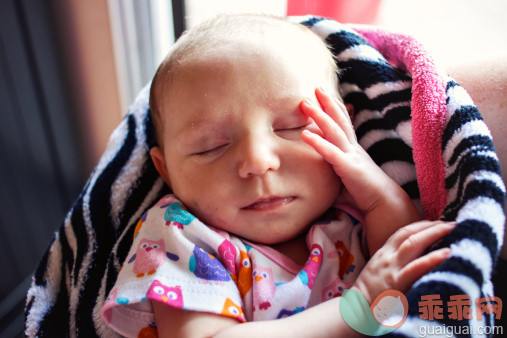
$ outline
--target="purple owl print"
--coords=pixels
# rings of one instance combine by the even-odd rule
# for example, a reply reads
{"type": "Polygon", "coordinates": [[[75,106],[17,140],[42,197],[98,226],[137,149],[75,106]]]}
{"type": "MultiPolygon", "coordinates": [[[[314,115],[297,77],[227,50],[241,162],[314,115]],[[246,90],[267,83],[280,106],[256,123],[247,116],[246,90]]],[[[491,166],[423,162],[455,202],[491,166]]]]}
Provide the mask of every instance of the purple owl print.
{"type": "Polygon", "coordinates": [[[304,285],[307,285],[310,290],[313,288],[313,284],[316,278],[322,264],[323,256],[323,251],[322,247],[318,244],[313,244],[311,248],[310,256],[307,262],[302,270],[299,274],[299,277],[304,285]]]}
{"type": "Polygon", "coordinates": [[[259,266],[254,264],[252,276],[253,276],[253,300],[254,312],[257,308],[260,310],[267,310],[271,305],[270,301],[274,297],[276,290],[276,286],[272,269],[259,266]]]}
{"type": "Polygon", "coordinates": [[[229,281],[230,279],[229,273],[227,271],[218,259],[217,259],[212,255],[206,252],[196,245],[193,250],[193,254],[190,259],[189,263],[189,267],[190,271],[194,273],[198,278],[209,281],[229,281]]]}
{"type": "Polygon", "coordinates": [[[146,294],[146,299],[157,301],[171,306],[177,308],[183,308],[184,306],[182,291],[180,286],[169,287],[157,280],[154,280],[151,285],[146,294]]]}
{"type": "Polygon", "coordinates": [[[165,248],[165,243],[163,239],[155,241],[144,238],[139,242],[136,253],[133,255],[128,262],[129,264],[134,262],[133,271],[137,278],[140,278],[146,275],[151,275],[155,273],[159,266],[161,266],[168,258],[174,261],[180,259],[177,255],[167,252],[165,248]]]}
{"type": "Polygon", "coordinates": [[[305,307],[296,307],[294,310],[282,309],[279,313],[277,317],[277,319],[288,317],[303,311],[305,310],[305,307]]]}

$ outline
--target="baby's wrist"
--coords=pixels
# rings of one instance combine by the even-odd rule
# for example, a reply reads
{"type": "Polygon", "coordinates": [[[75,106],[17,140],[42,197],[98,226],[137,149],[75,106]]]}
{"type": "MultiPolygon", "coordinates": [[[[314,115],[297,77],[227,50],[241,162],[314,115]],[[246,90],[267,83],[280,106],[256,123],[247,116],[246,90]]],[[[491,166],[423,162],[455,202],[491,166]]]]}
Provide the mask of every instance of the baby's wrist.
{"type": "Polygon", "coordinates": [[[412,223],[420,220],[420,216],[413,202],[403,188],[394,182],[388,188],[384,189],[384,193],[379,196],[378,200],[370,210],[370,212],[377,211],[387,212],[393,216],[409,217],[409,220],[406,224],[412,223]]]}
{"type": "Polygon", "coordinates": [[[365,299],[369,305],[371,305],[373,300],[365,284],[359,279],[357,279],[350,289],[355,291],[361,294],[365,299]]]}

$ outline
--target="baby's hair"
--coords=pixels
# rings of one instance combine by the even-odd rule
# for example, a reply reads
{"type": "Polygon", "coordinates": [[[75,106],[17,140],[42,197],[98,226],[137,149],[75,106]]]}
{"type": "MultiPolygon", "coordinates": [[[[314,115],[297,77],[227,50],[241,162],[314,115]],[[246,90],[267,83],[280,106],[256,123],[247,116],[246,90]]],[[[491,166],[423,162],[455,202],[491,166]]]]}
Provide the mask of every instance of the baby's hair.
{"type": "Polygon", "coordinates": [[[161,137],[163,130],[162,116],[158,102],[158,98],[162,90],[167,95],[174,75],[178,69],[178,65],[186,58],[189,58],[196,53],[224,48],[231,48],[239,41],[248,39],[253,40],[264,41],[274,37],[278,37],[282,34],[290,34],[291,37],[299,31],[307,36],[308,40],[294,39],[285,38],[282,42],[294,41],[298,44],[298,48],[314,51],[316,55],[320,54],[328,65],[330,80],[335,86],[336,91],[338,95],[338,69],[332,53],[324,41],[304,25],[288,21],[287,18],[261,14],[225,14],[204,21],[198,25],[184,32],[172,47],[169,53],[160,65],[157,70],[151,84],[149,104],[155,128],[158,145],[163,146],[161,137]]]}

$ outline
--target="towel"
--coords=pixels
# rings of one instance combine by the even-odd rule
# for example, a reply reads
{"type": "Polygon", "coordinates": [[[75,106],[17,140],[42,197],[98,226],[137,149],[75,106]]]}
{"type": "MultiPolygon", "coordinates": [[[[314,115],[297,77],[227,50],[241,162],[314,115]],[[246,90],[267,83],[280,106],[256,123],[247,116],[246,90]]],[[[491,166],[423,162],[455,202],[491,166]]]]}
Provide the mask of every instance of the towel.
{"type": "MultiPolygon", "coordinates": [[[[327,19],[309,16],[289,18],[307,26],[329,44],[340,69],[340,92],[345,101],[354,105],[356,115],[354,125],[359,142],[378,165],[406,191],[426,219],[457,220],[459,225],[432,249],[448,246],[453,250],[449,259],[417,281],[406,294],[409,304],[409,313],[404,324],[390,335],[418,336],[421,327],[444,330],[446,326],[462,327],[471,331],[480,327],[494,326],[495,313],[475,310],[475,300],[494,296],[491,278],[503,240],[505,188],[490,133],[477,109],[465,90],[438,68],[420,44],[410,37],[386,31],[378,27],[346,25],[327,19]],[[473,317],[452,319],[447,302],[459,294],[470,299],[473,317]],[[426,319],[420,301],[430,295],[437,295],[442,302],[444,315],[426,319]]],[[[155,143],[153,127],[148,105],[149,89],[148,85],[140,91],[125,117],[112,134],[106,150],[36,269],[27,297],[26,310],[26,335],[31,336],[51,337],[60,336],[116,336],[101,320],[100,311],[128,253],[137,221],[146,210],[169,191],[156,171],[149,157],[149,150],[155,143]]]]}

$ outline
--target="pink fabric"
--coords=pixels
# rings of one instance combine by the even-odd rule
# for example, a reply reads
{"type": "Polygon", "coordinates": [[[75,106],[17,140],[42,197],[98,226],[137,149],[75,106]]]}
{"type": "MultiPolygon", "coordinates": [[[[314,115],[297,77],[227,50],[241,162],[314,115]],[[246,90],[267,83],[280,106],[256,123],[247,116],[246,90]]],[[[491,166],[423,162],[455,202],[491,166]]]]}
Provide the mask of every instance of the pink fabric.
{"type": "Polygon", "coordinates": [[[432,59],[418,42],[410,36],[388,32],[382,29],[361,25],[352,26],[360,34],[390,62],[394,65],[408,71],[412,77],[412,124],[413,152],[424,217],[431,220],[438,219],[445,208],[447,197],[447,191],[445,187],[445,170],[441,147],[443,131],[445,127],[446,101],[445,82],[441,77],[432,59]]]}
{"type": "Polygon", "coordinates": [[[331,18],[339,22],[346,23],[352,23],[375,24],[382,0],[287,0],[287,15],[290,16],[313,15],[331,18]]]}
{"type": "Polygon", "coordinates": [[[250,242],[243,239],[243,241],[270,259],[274,262],[278,264],[281,268],[293,274],[297,274],[303,267],[296,263],[292,259],[269,246],[261,244],[250,242]]]}

